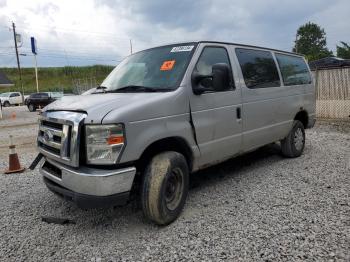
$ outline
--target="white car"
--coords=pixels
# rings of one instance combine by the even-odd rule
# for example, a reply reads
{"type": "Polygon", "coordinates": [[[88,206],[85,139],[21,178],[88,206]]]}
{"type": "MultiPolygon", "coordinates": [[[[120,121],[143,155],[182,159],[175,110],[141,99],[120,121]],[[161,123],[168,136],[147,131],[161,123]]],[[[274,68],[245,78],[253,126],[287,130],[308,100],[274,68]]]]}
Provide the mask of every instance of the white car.
{"type": "Polygon", "coordinates": [[[19,92],[8,92],[0,94],[0,99],[2,106],[7,107],[13,105],[17,105],[22,104],[22,94],[19,92]]]}

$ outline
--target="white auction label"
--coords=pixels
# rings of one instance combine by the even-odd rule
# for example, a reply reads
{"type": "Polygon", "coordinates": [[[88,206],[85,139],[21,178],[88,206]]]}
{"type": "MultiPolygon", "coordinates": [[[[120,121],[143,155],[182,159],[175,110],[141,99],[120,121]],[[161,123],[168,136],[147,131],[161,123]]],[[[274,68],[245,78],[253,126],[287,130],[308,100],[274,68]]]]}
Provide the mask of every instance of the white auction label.
{"type": "Polygon", "coordinates": [[[177,46],[172,48],[170,52],[188,52],[192,50],[194,46],[193,45],[191,46],[177,46]]]}

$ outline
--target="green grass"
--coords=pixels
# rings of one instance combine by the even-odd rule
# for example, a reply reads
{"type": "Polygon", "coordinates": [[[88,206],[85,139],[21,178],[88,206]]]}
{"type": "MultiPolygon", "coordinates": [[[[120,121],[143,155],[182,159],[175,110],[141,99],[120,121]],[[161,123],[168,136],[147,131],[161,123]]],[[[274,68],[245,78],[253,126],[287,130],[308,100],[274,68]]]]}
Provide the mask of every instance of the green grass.
{"type": "MultiPolygon", "coordinates": [[[[75,92],[74,86],[78,78],[79,79],[96,79],[96,83],[100,84],[103,80],[112,70],[114,66],[95,65],[91,66],[78,67],[74,66],[56,67],[38,68],[39,91],[63,91],[66,93],[70,93],[75,92]]],[[[22,68],[22,78],[24,93],[28,94],[36,92],[36,85],[35,72],[34,68],[22,68]]],[[[16,68],[0,68],[0,70],[16,85],[9,88],[1,89],[0,93],[11,91],[18,91],[23,92],[20,83],[18,69],[16,68]]],[[[91,84],[90,80],[88,84],[91,84]]]]}

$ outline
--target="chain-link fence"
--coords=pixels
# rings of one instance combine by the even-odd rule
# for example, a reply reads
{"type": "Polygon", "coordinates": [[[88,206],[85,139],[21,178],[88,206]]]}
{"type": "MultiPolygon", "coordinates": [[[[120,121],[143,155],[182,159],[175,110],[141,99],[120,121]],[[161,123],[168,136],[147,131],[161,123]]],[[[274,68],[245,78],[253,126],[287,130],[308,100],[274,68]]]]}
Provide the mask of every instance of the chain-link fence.
{"type": "Polygon", "coordinates": [[[316,116],[319,118],[340,119],[345,120],[350,120],[350,67],[340,67],[342,68],[318,69],[313,72],[315,77],[316,93],[316,116]]]}
{"type": "Polygon", "coordinates": [[[91,78],[87,78],[73,79],[73,93],[76,94],[81,94],[86,91],[92,88],[97,87],[97,81],[95,77],[89,77],[91,78]]]}

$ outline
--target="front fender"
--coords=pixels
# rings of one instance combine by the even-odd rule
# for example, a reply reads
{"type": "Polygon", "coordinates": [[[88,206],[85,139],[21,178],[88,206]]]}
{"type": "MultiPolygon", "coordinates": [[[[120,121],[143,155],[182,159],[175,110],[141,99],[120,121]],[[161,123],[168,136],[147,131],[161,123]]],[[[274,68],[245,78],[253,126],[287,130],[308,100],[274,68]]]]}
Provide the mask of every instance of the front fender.
{"type": "Polygon", "coordinates": [[[190,121],[190,117],[189,113],[180,114],[172,116],[156,118],[145,120],[130,122],[125,125],[127,144],[119,163],[123,163],[138,160],[149,145],[159,140],[170,137],[179,137],[184,139],[192,149],[193,156],[196,157],[198,153],[197,147],[193,137],[193,133],[190,121]]]}

